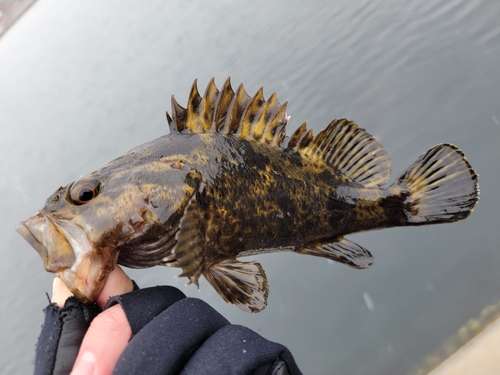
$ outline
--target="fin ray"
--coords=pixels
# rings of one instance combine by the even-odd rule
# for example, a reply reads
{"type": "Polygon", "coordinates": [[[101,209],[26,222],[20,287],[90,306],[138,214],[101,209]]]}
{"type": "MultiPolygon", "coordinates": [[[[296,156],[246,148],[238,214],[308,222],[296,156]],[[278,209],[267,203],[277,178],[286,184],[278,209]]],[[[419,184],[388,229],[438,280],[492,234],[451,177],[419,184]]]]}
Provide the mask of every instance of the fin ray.
{"type": "Polygon", "coordinates": [[[204,261],[203,251],[204,249],[205,234],[201,223],[202,217],[197,200],[197,193],[195,192],[186,205],[184,210],[184,214],[180,220],[179,224],[179,228],[175,235],[176,242],[171,251],[170,255],[164,257],[162,263],[167,266],[174,267],[181,267],[183,272],[178,277],[188,277],[191,283],[198,285],[198,280],[202,273],[204,261]]]}
{"type": "Polygon", "coordinates": [[[200,107],[202,104],[202,98],[199,93],[197,86],[197,80],[195,80],[192,86],[190,94],[188,99],[187,112],[187,121],[186,119],[187,127],[191,133],[198,133],[203,130],[202,121],[203,117],[198,114],[203,112],[200,107]]]}
{"type": "Polygon", "coordinates": [[[203,127],[202,131],[205,132],[216,132],[216,122],[214,121],[215,109],[216,102],[219,92],[215,85],[214,78],[212,78],[207,86],[205,93],[203,97],[203,106],[201,114],[202,121],[203,127]]]}
{"type": "Polygon", "coordinates": [[[473,210],[479,198],[478,176],[467,161],[463,152],[456,146],[449,144],[438,144],[419,157],[391,186],[396,189],[402,189],[408,193],[405,203],[405,211],[409,225],[428,224],[434,222],[453,222],[467,218],[473,210]]]}
{"type": "Polygon", "coordinates": [[[166,116],[171,132],[184,133],[212,133],[231,134],[243,138],[269,144],[275,146],[280,146],[284,139],[285,128],[288,121],[286,113],[286,104],[280,105],[275,92],[266,100],[264,99],[263,88],[259,89],[253,98],[248,95],[241,83],[235,93],[231,87],[230,78],[226,80],[221,90],[218,90],[212,77],[202,98],[198,92],[196,79],[194,82],[189,96],[187,108],[182,108],[172,95],[172,116],[167,112],[166,116]]]}
{"type": "Polygon", "coordinates": [[[264,271],[261,265],[256,262],[242,262],[235,260],[225,260],[209,267],[204,273],[205,277],[223,299],[228,303],[237,305],[241,309],[247,312],[259,312],[267,306],[268,288],[267,279],[264,271]]]}
{"type": "Polygon", "coordinates": [[[228,134],[235,134],[239,135],[242,134],[242,126],[240,122],[242,116],[245,112],[245,108],[250,104],[251,98],[247,93],[244,88],[242,84],[240,84],[228,108],[228,115],[226,115],[226,119],[228,131],[228,134]]]}
{"type": "Polygon", "coordinates": [[[214,108],[213,122],[215,127],[215,131],[222,133],[227,133],[227,128],[224,127],[225,123],[225,116],[226,118],[228,108],[234,95],[234,92],[231,86],[230,81],[228,77],[215,101],[214,108]]]}
{"type": "Polygon", "coordinates": [[[370,252],[361,246],[341,236],[335,238],[312,242],[304,245],[299,249],[296,252],[303,254],[311,255],[326,258],[346,265],[358,269],[364,269],[369,267],[374,262],[373,257],[370,252]]]}
{"type": "Polygon", "coordinates": [[[340,172],[355,181],[366,187],[374,187],[379,186],[387,182],[390,176],[391,168],[390,160],[386,152],[383,148],[372,136],[352,122],[345,119],[338,119],[331,122],[326,129],[322,130],[308,145],[302,145],[302,139],[298,145],[297,150],[303,154],[307,155],[312,158],[318,158],[331,165],[340,172]]]}

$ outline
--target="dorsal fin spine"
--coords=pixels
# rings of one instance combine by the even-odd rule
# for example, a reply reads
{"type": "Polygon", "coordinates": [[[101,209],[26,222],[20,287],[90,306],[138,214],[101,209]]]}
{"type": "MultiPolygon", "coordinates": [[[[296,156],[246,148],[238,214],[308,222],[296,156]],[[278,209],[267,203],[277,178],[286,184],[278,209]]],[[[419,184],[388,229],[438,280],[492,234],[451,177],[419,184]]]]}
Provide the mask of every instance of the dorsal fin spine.
{"type": "Polygon", "coordinates": [[[263,87],[258,91],[262,94],[261,97],[263,104],[260,105],[260,109],[257,113],[254,122],[253,138],[258,141],[262,142],[266,142],[266,139],[268,132],[269,125],[271,121],[271,117],[274,109],[277,103],[275,96],[271,96],[269,100],[265,101],[263,94],[263,87]]]}
{"type": "Polygon", "coordinates": [[[187,112],[187,126],[189,130],[193,133],[199,133],[203,131],[202,121],[200,116],[201,110],[200,105],[202,105],[202,99],[197,88],[197,80],[195,80],[192,87],[188,101],[187,112]]]}
{"type": "MultiPolygon", "coordinates": [[[[233,134],[238,137],[272,145],[278,147],[284,143],[286,126],[289,118],[286,114],[287,101],[281,106],[275,93],[271,94],[268,100],[265,99],[262,86],[253,97],[249,96],[241,83],[235,92],[231,87],[230,78],[225,81],[220,91],[216,88],[213,77],[208,84],[203,97],[199,93],[197,86],[197,80],[194,81],[189,95],[187,109],[180,106],[172,95],[172,115],[166,114],[171,132],[188,133],[210,133],[233,134]]],[[[305,130],[305,126],[300,133],[299,138],[296,132],[293,143],[295,148],[307,146],[312,134],[302,134],[305,130]]]]}
{"type": "Polygon", "coordinates": [[[217,132],[223,133],[227,133],[227,126],[225,126],[226,122],[225,120],[227,116],[229,104],[231,103],[232,99],[235,94],[231,86],[229,77],[225,82],[216,101],[215,106],[215,111],[213,121],[217,132]]]}
{"type": "Polygon", "coordinates": [[[203,110],[201,117],[202,117],[203,129],[204,132],[216,132],[216,123],[214,119],[216,113],[214,109],[219,92],[214,82],[214,78],[212,78],[207,86],[202,102],[203,110]]]}
{"type": "Polygon", "coordinates": [[[266,125],[264,131],[265,137],[261,138],[263,142],[270,143],[272,142],[272,138],[270,139],[269,135],[273,130],[275,119],[277,114],[281,108],[279,101],[278,102],[276,93],[273,93],[267,101],[265,108],[265,112],[263,113],[264,119],[266,125]]]}
{"type": "Polygon", "coordinates": [[[300,127],[296,129],[296,130],[292,135],[289,140],[287,147],[287,148],[292,150],[297,151],[297,147],[303,135],[307,129],[307,122],[303,122],[300,127]]]}
{"type": "Polygon", "coordinates": [[[241,117],[240,125],[241,133],[240,135],[244,138],[250,138],[252,134],[255,138],[255,129],[259,119],[259,115],[263,105],[265,103],[263,95],[263,88],[261,87],[254,96],[246,107],[244,113],[241,117]]]}
{"type": "Polygon", "coordinates": [[[185,129],[186,120],[187,118],[186,109],[185,109],[177,103],[174,96],[172,95],[171,99],[172,113],[173,122],[172,122],[174,130],[180,133],[185,129]]]}
{"type": "MultiPolygon", "coordinates": [[[[265,142],[272,144],[277,144],[277,139],[276,134],[277,130],[280,126],[285,127],[287,122],[286,117],[286,109],[288,102],[287,100],[283,105],[279,106],[278,102],[277,104],[279,107],[277,111],[271,115],[271,119],[268,124],[266,131],[266,137],[265,142]]],[[[271,96],[270,100],[273,98],[271,96]]]]}
{"type": "Polygon", "coordinates": [[[297,151],[301,152],[304,149],[309,146],[313,139],[314,139],[312,129],[310,129],[300,140],[300,141],[297,147],[297,151]]]}
{"type": "Polygon", "coordinates": [[[240,84],[237,91],[235,96],[236,100],[237,108],[236,115],[233,122],[235,127],[233,133],[245,137],[249,136],[244,136],[244,130],[242,124],[244,116],[245,110],[250,104],[252,99],[248,94],[244,88],[243,84],[240,84]]]}
{"type": "Polygon", "coordinates": [[[236,116],[237,108],[237,100],[236,95],[237,97],[238,88],[237,91],[233,94],[229,103],[227,107],[226,113],[224,119],[224,124],[222,129],[222,133],[228,134],[232,134],[235,132],[231,130],[235,128],[235,126],[231,126],[232,123],[231,120],[232,117],[236,116]],[[234,110],[235,114],[232,114],[234,110]]]}
{"type": "Polygon", "coordinates": [[[171,125],[173,120],[172,119],[169,114],[167,110],[166,112],[166,116],[168,124],[170,128],[170,131],[172,131],[171,125]]]}
{"type": "Polygon", "coordinates": [[[226,117],[226,120],[228,124],[228,133],[230,134],[241,135],[241,131],[240,120],[242,116],[244,110],[248,104],[251,99],[245,90],[242,84],[240,84],[237,90],[230,103],[226,117]]]}
{"type": "Polygon", "coordinates": [[[283,143],[286,137],[285,130],[286,132],[286,121],[284,124],[277,128],[278,129],[272,143],[271,144],[281,147],[283,147],[283,143]]]}

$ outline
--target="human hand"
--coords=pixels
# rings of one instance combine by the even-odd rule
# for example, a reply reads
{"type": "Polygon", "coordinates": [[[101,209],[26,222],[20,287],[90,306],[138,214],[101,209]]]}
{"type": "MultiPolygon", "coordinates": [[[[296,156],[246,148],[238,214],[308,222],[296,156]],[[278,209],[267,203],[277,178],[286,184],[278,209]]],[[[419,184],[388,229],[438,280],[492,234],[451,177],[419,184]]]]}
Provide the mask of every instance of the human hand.
{"type": "MultiPolygon", "coordinates": [[[[92,322],[84,337],[74,366],[71,375],[100,375],[111,374],[120,355],[128,343],[132,335],[131,329],[124,312],[120,305],[118,304],[107,309],[98,315],[92,322]]],[[[118,265],[110,274],[104,287],[96,302],[102,309],[110,297],[130,292],[133,290],[133,284],[131,280],[118,265]]],[[[52,302],[56,303],[59,307],[63,307],[66,299],[73,295],[66,287],[60,278],[55,278],[53,285],[53,291],[52,302]]]]}
{"type": "Polygon", "coordinates": [[[195,298],[188,298],[177,288],[170,286],[159,286],[133,290],[135,285],[118,266],[111,274],[96,304],[85,305],[75,298],[70,298],[71,294],[60,280],[54,280],[52,303],[45,310],[45,321],[36,347],[35,374],[67,375],[70,371],[72,375],[93,374],[178,374],[224,374],[228,373],[297,375],[301,374],[291,354],[283,345],[269,341],[246,327],[231,324],[207,303],[195,298]]]}

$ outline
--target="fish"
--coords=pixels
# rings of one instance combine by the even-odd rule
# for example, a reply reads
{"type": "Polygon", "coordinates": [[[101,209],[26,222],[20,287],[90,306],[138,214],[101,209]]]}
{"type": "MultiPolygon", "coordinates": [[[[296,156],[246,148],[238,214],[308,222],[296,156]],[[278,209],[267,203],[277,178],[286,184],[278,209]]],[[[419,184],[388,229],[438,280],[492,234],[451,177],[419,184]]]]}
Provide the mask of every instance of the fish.
{"type": "Polygon", "coordinates": [[[452,144],[438,144],[421,155],[391,184],[386,186],[391,174],[391,164],[387,153],[377,140],[364,129],[347,119],[334,119],[315,136],[304,121],[289,137],[285,133],[290,118],[286,112],[287,101],[281,105],[274,92],[266,101],[262,86],[253,97],[248,95],[241,83],[235,92],[228,77],[219,91],[212,77],[202,97],[194,80],[185,109],[172,97],[172,115],[166,113],[170,133],[136,147],[97,170],[59,188],[49,197],[41,210],[18,225],[15,230],[40,254],[45,270],[59,276],[74,295],[85,303],[93,303],[101,291],[109,274],[117,264],[132,268],[146,268],[158,265],[181,268],[181,276],[198,286],[199,277],[204,276],[223,299],[247,312],[259,312],[267,306],[269,287],[263,267],[257,261],[242,261],[238,258],[257,254],[287,251],[336,261],[356,269],[366,269],[375,261],[368,250],[345,237],[351,233],[393,227],[448,223],[465,219],[471,214],[479,198],[478,176],[460,149],[452,144]]]}

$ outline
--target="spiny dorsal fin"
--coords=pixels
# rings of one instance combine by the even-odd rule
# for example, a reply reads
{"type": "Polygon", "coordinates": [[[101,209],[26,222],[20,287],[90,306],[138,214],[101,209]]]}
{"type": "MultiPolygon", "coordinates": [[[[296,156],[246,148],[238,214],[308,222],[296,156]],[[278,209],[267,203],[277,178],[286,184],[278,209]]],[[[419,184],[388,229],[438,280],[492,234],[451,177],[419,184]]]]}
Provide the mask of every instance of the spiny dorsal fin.
{"type": "Polygon", "coordinates": [[[212,133],[233,134],[240,137],[274,145],[281,145],[285,135],[285,129],[288,119],[286,112],[287,101],[281,106],[274,92],[266,101],[261,87],[253,98],[248,95],[241,83],[235,93],[231,87],[230,78],[228,78],[219,92],[212,77],[202,98],[199,93],[197,87],[197,81],[195,80],[190,93],[187,108],[180,106],[172,95],[172,118],[167,112],[166,116],[171,132],[184,133],[212,133]]]}
{"type": "Polygon", "coordinates": [[[304,124],[293,134],[287,146],[311,158],[320,159],[331,165],[343,174],[366,187],[372,187],[379,186],[387,182],[390,176],[391,169],[390,160],[385,150],[371,135],[351,121],[344,119],[334,120],[314,138],[311,132],[307,132],[304,124]]]}

